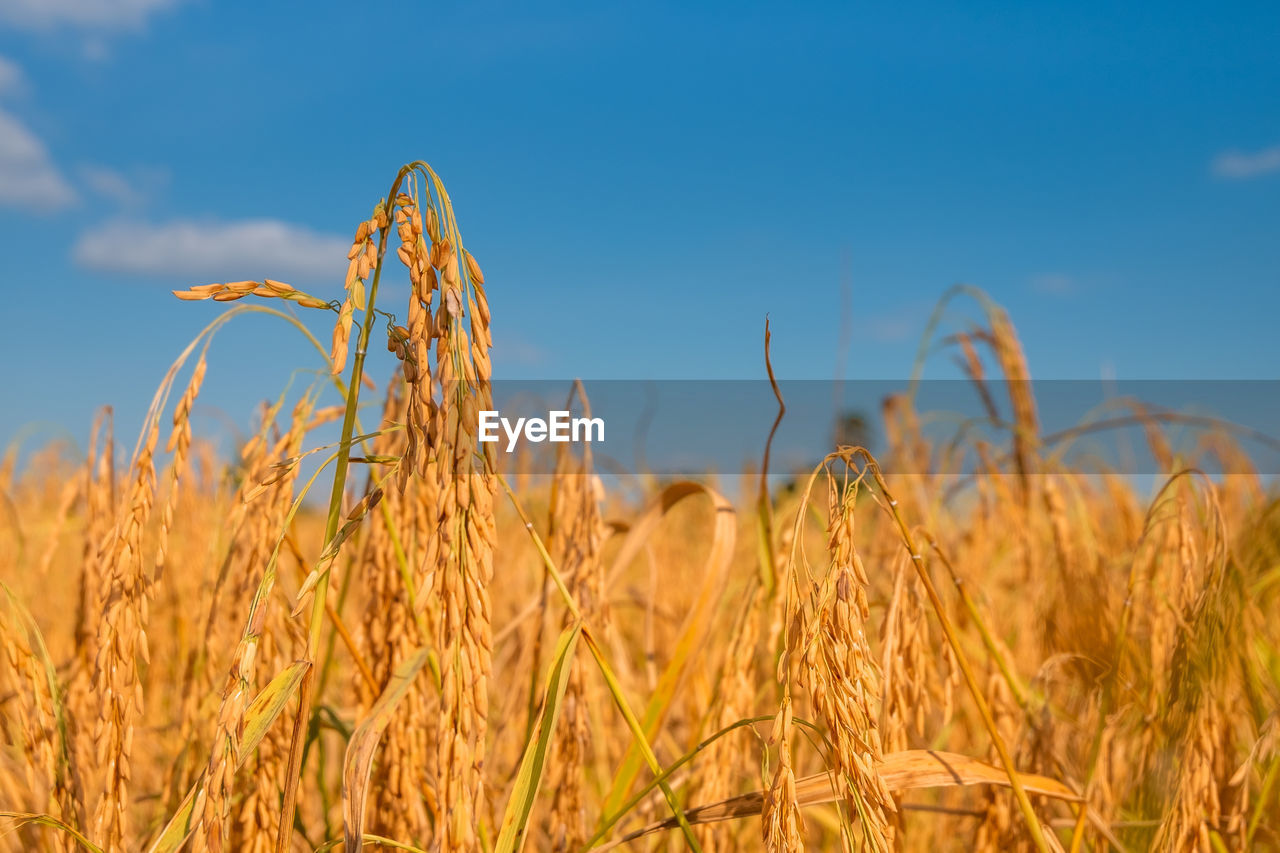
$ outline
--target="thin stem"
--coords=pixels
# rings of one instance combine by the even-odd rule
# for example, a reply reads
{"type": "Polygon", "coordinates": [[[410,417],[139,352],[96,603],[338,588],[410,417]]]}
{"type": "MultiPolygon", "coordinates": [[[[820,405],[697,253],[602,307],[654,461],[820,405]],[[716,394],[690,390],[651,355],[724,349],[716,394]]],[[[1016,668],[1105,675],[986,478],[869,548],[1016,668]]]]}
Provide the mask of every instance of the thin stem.
{"type": "MultiPolygon", "coordinates": [[[[595,660],[618,708],[632,733],[643,757],[653,773],[663,781],[659,783],[667,802],[681,829],[690,849],[700,853],[701,849],[672,789],[665,780],[663,769],[646,738],[643,728],[627,702],[624,693],[603,652],[584,623],[582,638],[595,660]]],[[[583,621],[580,610],[541,538],[507,481],[500,473],[494,472],[526,528],[548,572],[564,600],[566,606],[575,619],[583,621]]]]}
{"type": "Polygon", "coordinates": [[[886,508],[894,519],[941,626],[953,651],[964,678],[1003,766],[1009,778],[1011,786],[1034,843],[1042,853],[1047,853],[1049,847],[1028,795],[1020,780],[1011,755],[998,731],[990,708],[965,654],[946,610],[927,570],[924,555],[920,552],[909,527],[905,522],[874,458],[861,447],[854,451],[863,458],[886,502],[886,508]]]}
{"type": "MultiPolygon", "coordinates": [[[[404,167],[398,173],[384,202],[388,226],[380,228],[376,264],[366,298],[366,308],[358,340],[348,387],[339,454],[336,462],[326,524],[325,547],[333,540],[338,531],[342,516],[342,505],[350,456],[350,445],[357,417],[358,401],[369,340],[376,315],[374,309],[385,258],[385,250],[392,222],[391,209],[408,167],[404,167]]],[[[285,783],[285,795],[282,807],[280,831],[276,847],[277,853],[287,853],[296,807],[296,791],[301,772],[303,749],[314,699],[315,685],[314,666],[307,670],[301,686],[298,713],[295,722],[285,783]]],[[[323,626],[330,574],[326,570],[318,580],[314,591],[305,658],[313,662],[323,626]]]]}

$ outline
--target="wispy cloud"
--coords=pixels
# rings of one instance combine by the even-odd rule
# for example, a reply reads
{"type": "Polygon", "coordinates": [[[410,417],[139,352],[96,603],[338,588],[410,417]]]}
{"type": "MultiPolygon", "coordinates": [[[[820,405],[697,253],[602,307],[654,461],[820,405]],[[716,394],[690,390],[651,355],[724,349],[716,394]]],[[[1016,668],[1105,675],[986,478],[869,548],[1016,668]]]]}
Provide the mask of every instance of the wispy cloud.
{"type": "MultiPolygon", "coordinates": [[[[56,166],[44,142],[16,115],[0,106],[0,205],[45,212],[63,209],[77,201],[77,194],[56,166]]],[[[25,89],[26,81],[21,66],[0,54],[0,96],[11,95],[25,89]]]]}
{"type": "Polygon", "coordinates": [[[29,208],[45,212],[61,209],[73,204],[77,199],[76,193],[54,164],[44,143],[19,119],[0,107],[0,205],[29,208]]]}
{"type": "Polygon", "coordinates": [[[856,331],[879,343],[897,343],[911,339],[919,335],[925,327],[930,311],[930,303],[918,299],[880,312],[862,316],[855,320],[856,331]]]}
{"type": "Polygon", "coordinates": [[[31,31],[49,31],[64,27],[88,31],[124,31],[141,29],[152,15],[177,5],[180,0],[4,0],[0,5],[0,21],[16,28],[31,31]]]}
{"type": "Polygon", "coordinates": [[[271,219],[228,222],[182,220],[159,224],[123,220],[111,221],[85,231],[73,246],[73,257],[82,267],[96,271],[163,278],[202,279],[221,281],[268,277],[290,280],[311,281],[325,279],[340,280],[345,272],[350,238],[318,233],[305,227],[271,219]]]}
{"type": "Polygon", "coordinates": [[[1041,273],[1031,277],[1029,282],[1032,289],[1038,293],[1056,296],[1063,296],[1073,293],[1076,289],[1076,281],[1070,276],[1060,273],[1041,273]]]}
{"type": "Polygon", "coordinates": [[[18,65],[4,56],[0,54],[0,95],[21,91],[25,82],[24,74],[18,65]]]}
{"type": "Polygon", "coordinates": [[[111,168],[93,165],[84,165],[78,170],[84,185],[94,193],[115,203],[124,208],[137,208],[147,201],[167,180],[167,171],[159,169],[133,170],[128,175],[111,168]]]}
{"type": "Polygon", "coordinates": [[[1212,172],[1221,177],[1236,179],[1248,179],[1280,171],[1280,144],[1252,152],[1244,152],[1237,150],[1232,150],[1221,153],[1212,162],[1212,172]]]}

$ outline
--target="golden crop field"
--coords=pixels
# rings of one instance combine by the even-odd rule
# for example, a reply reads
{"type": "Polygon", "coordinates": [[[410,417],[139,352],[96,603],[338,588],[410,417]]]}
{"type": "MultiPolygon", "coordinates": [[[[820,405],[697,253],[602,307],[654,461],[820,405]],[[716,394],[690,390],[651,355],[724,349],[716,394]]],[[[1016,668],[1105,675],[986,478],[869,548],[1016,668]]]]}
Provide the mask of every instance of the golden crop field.
{"type": "Polygon", "coordinates": [[[651,477],[643,500],[607,492],[588,450],[561,450],[552,476],[502,472],[476,434],[478,411],[491,409],[490,314],[481,267],[465,249],[444,185],[423,162],[403,168],[386,197],[355,230],[340,308],[272,279],[195,286],[178,297],[235,302],[174,363],[138,437],[115,436],[105,411],[84,459],[59,444],[3,458],[0,536],[0,850],[346,851],[829,850],[1258,850],[1279,848],[1280,525],[1274,493],[1225,432],[1210,433],[1198,452],[1237,473],[1208,477],[1199,458],[1172,449],[1159,418],[1134,414],[1167,478],[1150,494],[1123,475],[1073,472],[1044,443],[1014,322],[984,301],[985,328],[951,340],[975,387],[1000,379],[1011,392],[1008,442],[967,446],[981,461],[959,492],[938,457],[957,450],[927,438],[907,396],[886,401],[886,450],[829,446],[824,462],[778,489],[751,475],[729,486],[651,477]],[[236,458],[221,458],[189,423],[207,369],[206,346],[221,323],[286,302],[279,321],[332,334],[327,379],[344,404],[319,406],[320,385],[266,406],[236,458]],[[364,355],[385,343],[401,367],[372,391],[364,355]],[[380,278],[393,270],[413,283],[408,306],[377,303],[380,278]],[[324,445],[315,432],[341,424],[341,441],[324,445]],[[394,326],[375,307],[408,317],[394,326]]]}

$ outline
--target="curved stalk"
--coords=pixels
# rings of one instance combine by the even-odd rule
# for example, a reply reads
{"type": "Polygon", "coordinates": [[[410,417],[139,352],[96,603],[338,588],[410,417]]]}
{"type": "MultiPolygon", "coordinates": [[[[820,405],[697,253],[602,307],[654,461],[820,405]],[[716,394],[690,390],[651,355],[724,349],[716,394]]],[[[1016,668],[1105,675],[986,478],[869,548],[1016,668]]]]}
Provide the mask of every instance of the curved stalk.
{"type": "MultiPolygon", "coordinates": [[[[345,490],[351,447],[357,416],[358,401],[369,340],[376,315],[375,307],[389,233],[392,224],[390,210],[406,172],[413,167],[406,166],[400,169],[385,200],[388,225],[379,229],[377,261],[368,290],[364,314],[347,389],[346,405],[327,516],[324,541],[326,548],[337,534],[342,517],[342,501],[345,490]]],[[[299,706],[295,721],[285,781],[285,794],[282,805],[280,832],[276,847],[277,853],[287,853],[295,815],[297,787],[299,783],[304,746],[315,692],[315,668],[309,667],[301,685],[299,706]]],[[[305,660],[312,661],[320,642],[327,598],[330,573],[325,571],[319,578],[313,593],[305,660]]]]}

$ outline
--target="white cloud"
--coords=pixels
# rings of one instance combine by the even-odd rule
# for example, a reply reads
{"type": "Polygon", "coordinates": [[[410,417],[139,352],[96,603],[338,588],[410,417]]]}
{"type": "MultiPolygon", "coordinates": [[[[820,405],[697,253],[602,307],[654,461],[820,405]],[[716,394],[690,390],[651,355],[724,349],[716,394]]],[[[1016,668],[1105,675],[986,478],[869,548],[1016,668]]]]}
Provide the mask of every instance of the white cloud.
{"type": "Polygon", "coordinates": [[[0,205],[23,207],[46,211],[64,208],[77,200],[76,193],[53,163],[43,142],[31,132],[21,120],[0,108],[0,205]]]}
{"type": "Polygon", "coordinates": [[[1212,172],[1221,177],[1240,179],[1246,179],[1280,171],[1280,144],[1254,152],[1243,152],[1236,150],[1227,151],[1217,155],[1212,164],[1212,172]]]}
{"type": "Polygon", "coordinates": [[[176,5],[181,0],[0,0],[0,21],[19,29],[35,31],[48,31],[63,27],[97,31],[134,30],[141,29],[151,15],[176,5]]]}
{"type": "Polygon", "coordinates": [[[0,55],[0,94],[10,94],[21,90],[24,85],[24,76],[20,67],[5,56],[0,55]]]}
{"type": "Polygon", "coordinates": [[[286,280],[341,280],[346,272],[349,238],[317,233],[304,227],[276,220],[260,219],[225,222],[180,220],[162,224],[117,220],[84,231],[73,248],[74,259],[83,267],[96,271],[168,278],[225,281],[268,277],[286,280]]]}

